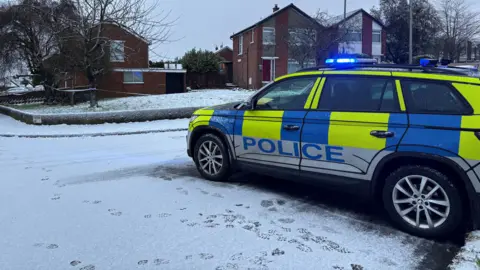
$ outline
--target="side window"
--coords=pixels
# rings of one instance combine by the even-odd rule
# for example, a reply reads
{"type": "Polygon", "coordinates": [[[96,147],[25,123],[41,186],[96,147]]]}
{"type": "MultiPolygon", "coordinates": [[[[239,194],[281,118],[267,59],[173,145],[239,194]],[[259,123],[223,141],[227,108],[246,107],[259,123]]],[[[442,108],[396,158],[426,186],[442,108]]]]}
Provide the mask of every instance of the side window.
{"type": "Polygon", "coordinates": [[[428,113],[451,114],[465,114],[469,113],[470,109],[455,91],[452,86],[447,83],[431,81],[409,80],[402,80],[401,82],[409,113],[428,113]]]}
{"type": "Polygon", "coordinates": [[[319,110],[338,111],[365,112],[399,112],[399,107],[394,80],[387,77],[367,77],[345,76],[334,76],[328,77],[324,86],[318,107],[319,110]]]}
{"type": "Polygon", "coordinates": [[[300,110],[304,109],[305,103],[318,77],[302,77],[300,78],[288,79],[274,84],[263,93],[258,96],[255,106],[255,109],[262,110],[300,110]]]}

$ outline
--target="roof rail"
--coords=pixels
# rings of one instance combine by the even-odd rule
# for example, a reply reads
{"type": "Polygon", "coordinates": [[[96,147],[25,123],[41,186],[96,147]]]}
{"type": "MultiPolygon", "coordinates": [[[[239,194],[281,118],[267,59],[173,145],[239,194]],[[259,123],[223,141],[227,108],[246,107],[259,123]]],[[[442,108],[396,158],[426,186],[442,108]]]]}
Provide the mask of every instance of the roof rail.
{"type": "Polygon", "coordinates": [[[399,69],[405,69],[409,71],[415,71],[413,70],[421,71],[425,73],[439,74],[458,75],[465,76],[464,73],[457,70],[451,70],[444,68],[430,67],[426,67],[415,65],[409,65],[387,64],[363,64],[359,63],[361,64],[343,65],[335,66],[331,65],[331,66],[327,65],[308,68],[306,68],[296,71],[299,72],[315,71],[330,70],[342,70],[361,69],[365,69],[386,70],[384,71],[399,69]]]}

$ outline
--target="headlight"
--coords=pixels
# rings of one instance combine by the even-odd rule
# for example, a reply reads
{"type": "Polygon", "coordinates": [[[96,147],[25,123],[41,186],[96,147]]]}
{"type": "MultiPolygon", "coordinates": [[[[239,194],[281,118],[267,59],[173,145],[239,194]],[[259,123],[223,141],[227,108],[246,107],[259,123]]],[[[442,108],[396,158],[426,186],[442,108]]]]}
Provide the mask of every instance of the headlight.
{"type": "Polygon", "coordinates": [[[198,119],[198,115],[192,115],[190,118],[189,122],[193,122],[197,117],[198,119]]]}

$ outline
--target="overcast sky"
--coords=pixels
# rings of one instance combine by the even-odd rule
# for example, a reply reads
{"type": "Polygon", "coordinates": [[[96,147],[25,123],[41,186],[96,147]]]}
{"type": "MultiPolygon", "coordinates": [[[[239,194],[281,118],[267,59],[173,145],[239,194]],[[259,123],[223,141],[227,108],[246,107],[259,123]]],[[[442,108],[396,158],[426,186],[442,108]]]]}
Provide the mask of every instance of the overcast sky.
{"type": "MultiPolygon", "coordinates": [[[[218,45],[223,44],[232,47],[232,42],[229,37],[235,32],[239,31],[251,25],[270,14],[274,5],[277,4],[281,8],[291,3],[293,3],[308,14],[314,15],[318,9],[326,10],[333,15],[339,15],[343,14],[343,0],[159,0],[161,6],[158,8],[167,11],[171,11],[171,19],[178,19],[175,25],[172,29],[172,35],[171,39],[176,41],[172,43],[159,46],[150,55],[151,60],[156,60],[161,56],[166,56],[167,60],[182,56],[186,51],[194,47],[205,49],[214,50],[216,44],[218,45]]],[[[362,8],[368,11],[375,5],[378,5],[379,0],[347,0],[347,11],[362,8]]]]}

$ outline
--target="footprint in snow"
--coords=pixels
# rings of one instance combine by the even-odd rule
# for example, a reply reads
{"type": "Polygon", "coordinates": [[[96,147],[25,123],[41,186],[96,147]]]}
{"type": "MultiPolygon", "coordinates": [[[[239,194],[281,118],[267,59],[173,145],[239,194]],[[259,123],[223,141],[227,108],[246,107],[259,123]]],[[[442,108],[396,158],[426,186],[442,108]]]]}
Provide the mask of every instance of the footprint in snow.
{"type": "Polygon", "coordinates": [[[295,220],[291,218],[282,218],[278,219],[278,221],[285,224],[289,224],[294,222],[295,220]]]}
{"type": "Polygon", "coordinates": [[[59,246],[56,244],[50,244],[45,248],[50,249],[57,249],[59,246]]]}
{"type": "Polygon", "coordinates": [[[262,207],[267,208],[273,206],[273,201],[269,200],[262,200],[260,204],[262,207]]]}
{"type": "Polygon", "coordinates": [[[213,255],[209,253],[201,253],[199,254],[201,259],[208,260],[214,258],[214,255],[213,255]]]}
{"type": "MultiPolygon", "coordinates": [[[[57,244],[49,244],[44,248],[51,249],[55,249],[59,247],[57,244]]],[[[47,244],[41,243],[36,243],[32,246],[37,247],[42,247],[46,245],[47,244]]]]}
{"type": "Polygon", "coordinates": [[[156,265],[160,265],[169,264],[170,262],[169,260],[163,259],[155,259],[153,263],[156,265]]]}
{"type": "Polygon", "coordinates": [[[71,261],[70,264],[72,266],[76,266],[82,263],[80,262],[82,261],[75,260],[73,261],[71,261]]]}
{"type": "Polygon", "coordinates": [[[109,211],[111,215],[116,216],[121,216],[122,214],[122,212],[118,211],[115,209],[108,209],[108,213],[109,211]]]}
{"type": "Polygon", "coordinates": [[[140,262],[139,260],[137,264],[140,265],[144,265],[148,263],[148,260],[140,260],[140,262]]]}

